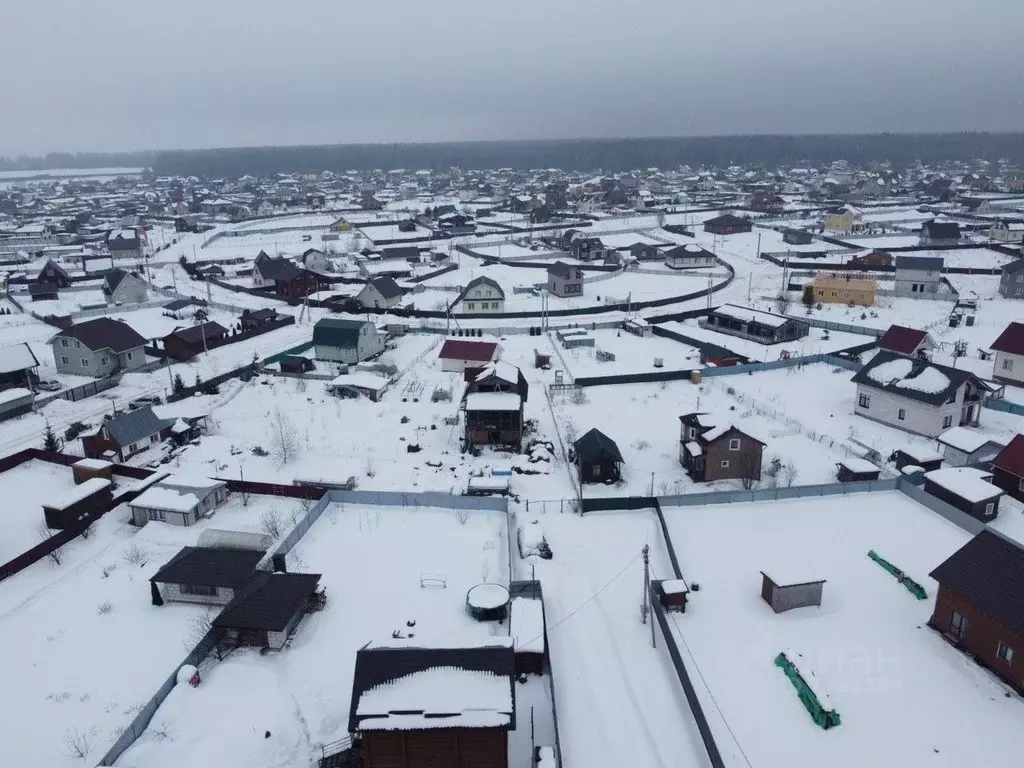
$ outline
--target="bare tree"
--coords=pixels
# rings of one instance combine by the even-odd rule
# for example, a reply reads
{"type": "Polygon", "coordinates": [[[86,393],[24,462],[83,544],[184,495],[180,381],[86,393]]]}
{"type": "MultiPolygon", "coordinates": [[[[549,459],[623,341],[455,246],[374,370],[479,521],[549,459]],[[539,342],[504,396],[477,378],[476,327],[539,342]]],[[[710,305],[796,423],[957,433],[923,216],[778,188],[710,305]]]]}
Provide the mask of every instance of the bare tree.
{"type": "Polygon", "coordinates": [[[89,733],[81,731],[76,728],[66,729],[62,737],[62,753],[68,757],[73,758],[85,759],[91,750],[92,745],[89,733]]]}
{"type": "MultiPolygon", "coordinates": [[[[60,566],[63,558],[63,546],[59,546],[48,552],[46,556],[54,566],[60,566]]],[[[54,535],[44,523],[41,522],[37,530],[40,542],[46,542],[54,535]]]]}
{"type": "Polygon", "coordinates": [[[795,483],[798,474],[798,470],[794,462],[791,460],[781,469],[781,477],[786,487],[792,487],[795,483]]]}
{"type": "Polygon", "coordinates": [[[145,565],[148,559],[148,551],[136,542],[126,548],[122,556],[125,563],[141,567],[145,565]]]}
{"type": "Polygon", "coordinates": [[[790,296],[785,292],[781,292],[775,299],[776,309],[779,314],[786,314],[790,308],[791,302],[790,296]]]}
{"type": "Polygon", "coordinates": [[[284,528],[284,521],[280,513],[277,509],[269,509],[264,511],[260,518],[261,527],[264,532],[276,540],[283,534],[284,528]]]}
{"type": "Polygon", "coordinates": [[[757,486],[761,478],[761,458],[759,454],[747,451],[737,461],[738,467],[742,473],[739,479],[744,490],[751,490],[757,486]]]}
{"type": "Polygon", "coordinates": [[[269,423],[268,430],[271,442],[271,451],[281,466],[287,464],[295,458],[299,448],[298,432],[294,425],[282,411],[276,406],[274,410],[268,417],[269,423]]]}
{"type": "MultiPolygon", "coordinates": [[[[213,620],[217,614],[211,607],[202,613],[194,616],[188,622],[183,640],[186,649],[191,653],[206,637],[209,633],[214,631],[213,620]]],[[[219,643],[214,643],[213,652],[218,660],[222,660],[224,655],[219,643]]]]}

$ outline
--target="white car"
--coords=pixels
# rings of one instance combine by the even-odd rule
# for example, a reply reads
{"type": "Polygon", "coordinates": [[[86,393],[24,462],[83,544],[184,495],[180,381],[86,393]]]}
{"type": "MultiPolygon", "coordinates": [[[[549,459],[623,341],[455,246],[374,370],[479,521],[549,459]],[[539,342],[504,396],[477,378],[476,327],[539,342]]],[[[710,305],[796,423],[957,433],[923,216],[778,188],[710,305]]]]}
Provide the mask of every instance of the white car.
{"type": "Polygon", "coordinates": [[[38,389],[50,392],[60,391],[64,387],[60,383],[54,380],[40,380],[37,385],[38,389]]]}

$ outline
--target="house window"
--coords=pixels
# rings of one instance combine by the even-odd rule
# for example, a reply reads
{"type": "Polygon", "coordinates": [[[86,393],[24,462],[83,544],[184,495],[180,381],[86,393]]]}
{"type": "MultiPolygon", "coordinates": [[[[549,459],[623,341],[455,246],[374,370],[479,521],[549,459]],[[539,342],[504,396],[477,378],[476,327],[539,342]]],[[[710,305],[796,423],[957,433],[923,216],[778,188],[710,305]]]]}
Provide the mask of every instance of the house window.
{"type": "Polygon", "coordinates": [[[1018,490],[1023,491],[1024,491],[1024,478],[1021,478],[1018,483],[1018,490]]]}
{"type": "Polygon", "coordinates": [[[864,408],[870,408],[870,397],[865,394],[860,394],[858,400],[858,406],[864,408]]]}
{"type": "Polygon", "coordinates": [[[963,640],[966,636],[967,630],[967,619],[961,614],[954,610],[951,615],[950,626],[950,633],[959,640],[963,640]]]}
{"type": "MultiPolygon", "coordinates": [[[[688,435],[690,439],[694,439],[696,437],[697,433],[697,429],[694,427],[690,427],[688,430],[688,435]]],[[[1022,480],[1022,483],[1024,483],[1024,480],[1022,480]]]]}
{"type": "Polygon", "coordinates": [[[1002,642],[998,642],[997,654],[1000,659],[1008,664],[1012,663],[1014,652],[1012,648],[1003,644],[1002,642]]]}
{"type": "Polygon", "coordinates": [[[180,592],[183,594],[201,596],[210,596],[212,597],[217,595],[217,588],[213,586],[185,584],[180,584],[180,592]]]}
{"type": "Polygon", "coordinates": [[[127,360],[131,361],[133,358],[133,352],[128,351],[126,355],[127,360]]]}
{"type": "Polygon", "coordinates": [[[149,440],[150,444],[154,444],[154,443],[158,442],[159,438],[158,434],[153,434],[155,435],[151,435],[149,440]]]}
{"type": "Polygon", "coordinates": [[[148,516],[149,520],[154,521],[166,521],[166,516],[164,510],[148,509],[148,516]]]}
{"type": "Polygon", "coordinates": [[[901,421],[906,419],[906,413],[905,409],[899,409],[898,412],[898,420],[902,420],[901,421]]]}
{"type": "Polygon", "coordinates": [[[952,423],[952,417],[951,415],[944,417],[943,424],[943,429],[951,427],[952,423]]]}
{"type": "Polygon", "coordinates": [[[1013,367],[1013,360],[1008,358],[1003,360],[1002,369],[1008,371],[1012,371],[1013,367]]]}
{"type": "Polygon", "coordinates": [[[81,358],[80,361],[82,367],[87,367],[89,366],[89,362],[87,358],[81,358]]]}
{"type": "Polygon", "coordinates": [[[108,357],[104,356],[100,358],[100,365],[104,366],[108,364],[108,357]]]}
{"type": "Polygon", "coordinates": [[[69,340],[65,338],[61,338],[61,346],[65,348],[69,347],[69,340]]]}
{"type": "Polygon", "coordinates": [[[733,438],[735,439],[730,439],[729,444],[729,451],[739,451],[741,446],[741,439],[737,438],[733,438]]]}
{"type": "Polygon", "coordinates": [[[473,302],[467,302],[466,307],[467,310],[474,310],[475,306],[473,302]]]}
{"type": "Polygon", "coordinates": [[[601,464],[596,463],[591,465],[591,472],[594,477],[601,477],[601,464]]]}
{"type": "Polygon", "coordinates": [[[62,365],[68,365],[69,363],[69,358],[65,356],[61,356],[60,359],[62,365]]]}
{"type": "Polygon", "coordinates": [[[720,464],[721,468],[728,468],[729,466],[729,461],[727,460],[722,460],[720,464]]]}
{"type": "Polygon", "coordinates": [[[1016,279],[1017,283],[1024,283],[1024,275],[1018,275],[1016,279]]]}

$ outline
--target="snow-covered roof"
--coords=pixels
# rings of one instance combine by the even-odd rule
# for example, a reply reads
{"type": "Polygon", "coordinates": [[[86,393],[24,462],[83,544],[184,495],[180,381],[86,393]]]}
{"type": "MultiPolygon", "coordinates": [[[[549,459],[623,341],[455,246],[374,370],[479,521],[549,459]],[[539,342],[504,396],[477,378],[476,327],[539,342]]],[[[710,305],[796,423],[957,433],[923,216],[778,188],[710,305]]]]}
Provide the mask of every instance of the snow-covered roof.
{"type": "Polygon", "coordinates": [[[962,427],[955,427],[940,435],[937,439],[938,442],[966,453],[972,453],[990,443],[1000,444],[997,440],[985,434],[962,427]]]}
{"type": "Polygon", "coordinates": [[[716,440],[727,432],[732,428],[732,424],[727,423],[713,428],[703,434],[702,438],[709,442],[716,440]]]}
{"type": "Polygon", "coordinates": [[[192,477],[174,474],[162,479],[139,495],[129,506],[150,509],[155,509],[176,512],[187,512],[193,509],[217,489],[224,486],[224,482],[202,477],[192,477]]]}
{"type": "Polygon", "coordinates": [[[84,499],[112,485],[109,480],[101,478],[92,478],[78,485],[77,485],[60,495],[57,499],[43,505],[45,507],[57,510],[63,510],[84,499]]]}
{"type": "Polygon", "coordinates": [[[367,372],[358,371],[353,373],[339,375],[329,383],[328,388],[346,386],[375,391],[380,391],[386,388],[388,384],[388,379],[379,375],[367,372]]]}
{"type": "Polygon", "coordinates": [[[699,443],[695,441],[690,441],[685,444],[685,448],[688,454],[695,457],[698,457],[702,455],[702,449],[699,443]]]}
{"type": "Polygon", "coordinates": [[[517,393],[497,392],[479,392],[466,395],[466,411],[518,411],[521,406],[521,399],[517,393]]]}
{"type": "Polygon", "coordinates": [[[866,459],[854,457],[848,457],[837,463],[854,473],[858,473],[879,472],[879,467],[866,459]]]}
{"type": "Polygon", "coordinates": [[[826,580],[819,574],[811,573],[803,569],[800,563],[794,563],[787,561],[772,561],[771,566],[760,571],[778,586],[790,586],[821,582],[826,580]]]}
{"type": "Polygon", "coordinates": [[[0,405],[4,405],[8,403],[27,398],[30,400],[33,398],[33,394],[30,390],[22,388],[12,388],[0,392],[0,405]]]}
{"type": "Polygon", "coordinates": [[[924,475],[925,479],[971,503],[976,503],[993,498],[1001,494],[1003,490],[987,481],[993,476],[979,469],[968,467],[948,467],[931,471],[924,475]]]}
{"type": "Polygon", "coordinates": [[[689,588],[685,581],[681,579],[672,579],[663,581],[661,585],[663,593],[667,595],[672,595],[688,593],[689,592],[689,588]]]}
{"type": "Polygon", "coordinates": [[[86,458],[78,461],[73,464],[73,468],[78,468],[95,471],[106,469],[113,466],[111,462],[99,459],[91,458],[86,458]]]}
{"type": "Polygon", "coordinates": [[[543,653],[544,649],[544,622],[543,603],[540,599],[525,597],[515,597],[511,603],[511,611],[510,630],[515,650],[522,652],[543,653]]]}
{"type": "Polygon", "coordinates": [[[512,691],[507,677],[484,671],[463,669],[456,667],[435,667],[407,675],[374,687],[362,693],[356,706],[356,714],[360,717],[359,726],[361,730],[406,730],[434,728],[506,727],[510,725],[513,708],[512,691]]]}
{"type": "Polygon", "coordinates": [[[0,349],[0,373],[8,373],[37,367],[39,363],[31,349],[27,343],[20,343],[0,349]]]}
{"type": "Polygon", "coordinates": [[[754,322],[769,327],[780,327],[789,321],[789,318],[771,313],[732,304],[723,304],[713,311],[713,314],[726,316],[744,322],[754,322]]]}
{"type": "Polygon", "coordinates": [[[883,384],[898,382],[902,389],[912,389],[932,394],[944,391],[950,384],[950,379],[937,369],[930,366],[925,366],[921,372],[912,378],[908,378],[915,369],[915,361],[907,358],[898,358],[882,364],[872,369],[868,374],[873,380],[883,384]]]}

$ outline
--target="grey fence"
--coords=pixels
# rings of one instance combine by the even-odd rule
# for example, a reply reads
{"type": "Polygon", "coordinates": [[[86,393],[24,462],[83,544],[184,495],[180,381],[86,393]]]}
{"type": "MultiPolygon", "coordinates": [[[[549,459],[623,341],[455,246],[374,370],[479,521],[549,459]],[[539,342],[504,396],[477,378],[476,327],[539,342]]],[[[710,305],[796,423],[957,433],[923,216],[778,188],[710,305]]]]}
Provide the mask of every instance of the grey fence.
{"type": "Polygon", "coordinates": [[[214,633],[210,630],[199,642],[196,646],[174,670],[157,691],[155,695],[147,702],[125,729],[99,762],[98,766],[113,766],[123,753],[133,745],[146,729],[156,712],[177,684],[177,672],[184,665],[198,666],[214,647],[216,641],[214,633]]]}
{"type": "Polygon", "coordinates": [[[954,507],[942,500],[928,493],[918,486],[901,479],[898,483],[898,489],[904,494],[972,535],[976,535],[987,528],[985,523],[954,507]]]}
{"type": "Polygon", "coordinates": [[[997,400],[987,396],[982,403],[983,407],[990,409],[1024,416],[1024,405],[1004,400],[997,400]]]}
{"type": "Polygon", "coordinates": [[[748,490],[725,491],[667,496],[661,496],[658,500],[662,508],[677,506],[702,506],[712,504],[724,504],[749,502],[783,500],[797,498],[818,497],[877,491],[896,490],[899,484],[899,479],[879,479],[879,480],[821,484],[748,490]]]}
{"type": "Polygon", "coordinates": [[[311,526],[319,519],[323,512],[331,503],[331,496],[329,492],[323,495],[295,525],[284,538],[279,545],[266,555],[257,566],[258,569],[268,571],[273,569],[273,557],[287,555],[308,531],[311,526]]]}
{"type": "Polygon", "coordinates": [[[885,331],[867,327],[829,321],[823,320],[808,316],[797,316],[790,313],[785,316],[807,323],[813,327],[875,337],[879,338],[883,335],[885,331]]]}
{"type": "Polygon", "coordinates": [[[62,399],[74,402],[110,389],[116,387],[123,376],[119,373],[111,377],[98,379],[59,392],[37,397],[34,403],[36,409],[57,399],[62,399]]]}

